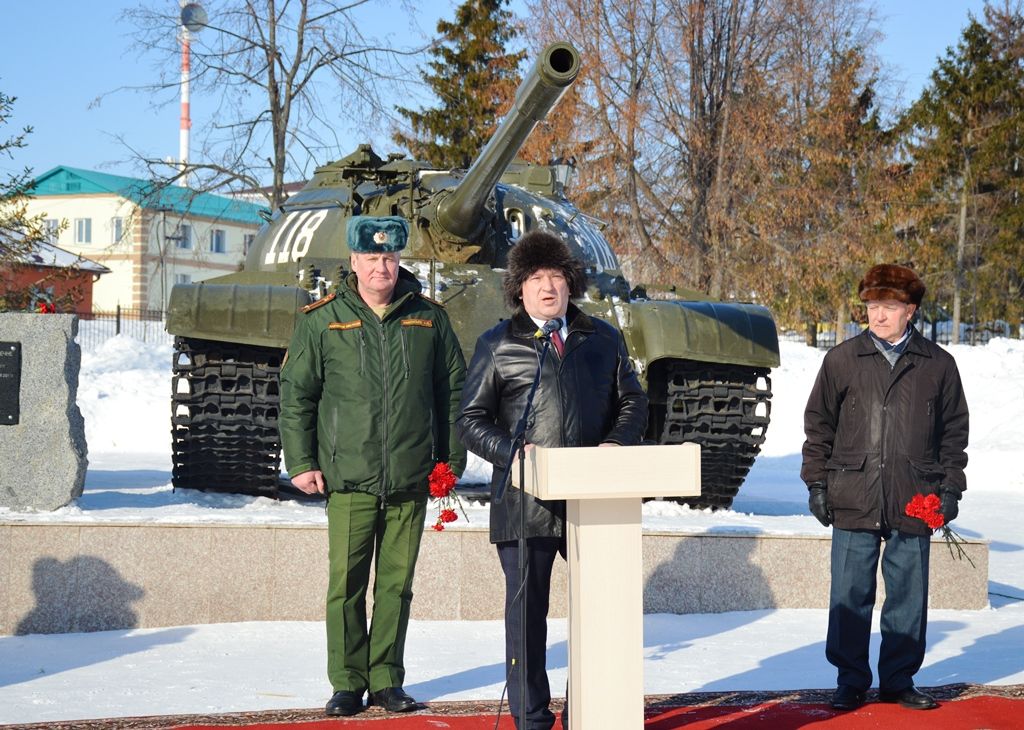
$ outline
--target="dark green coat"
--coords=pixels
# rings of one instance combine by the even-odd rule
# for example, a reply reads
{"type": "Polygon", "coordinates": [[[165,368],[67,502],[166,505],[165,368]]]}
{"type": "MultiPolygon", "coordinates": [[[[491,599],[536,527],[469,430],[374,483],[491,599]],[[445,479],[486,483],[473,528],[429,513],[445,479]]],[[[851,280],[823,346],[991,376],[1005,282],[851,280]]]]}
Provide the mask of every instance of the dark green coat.
{"type": "Polygon", "coordinates": [[[466,455],[454,431],[465,374],[465,364],[461,349],[442,306],[420,295],[420,286],[412,274],[401,268],[393,300],[380,320],[358,295],[355,274],[349,276],[331,300],[300,315],[281,373],[281,403],[280,426],[285,463],[291,476],[315,469],[322,471],[329,491],[360,491],[382,496],[427,490],[427,478],[436,462],[448,461],[456,475],[464,471],[466,455]]]}

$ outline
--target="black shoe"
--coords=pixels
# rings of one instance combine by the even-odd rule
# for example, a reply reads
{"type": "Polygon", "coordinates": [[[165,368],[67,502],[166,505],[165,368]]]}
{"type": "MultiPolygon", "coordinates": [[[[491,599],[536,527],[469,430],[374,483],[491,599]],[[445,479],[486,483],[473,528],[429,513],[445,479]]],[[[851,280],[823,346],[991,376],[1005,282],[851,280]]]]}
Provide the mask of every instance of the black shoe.
{"type": "Polygon", "coordinates": [[[362,698],[362,692],[357,692],[346,690],[339,690],[334,693],[326,705],[325,711],[328,716],[349,716],[357,714],[364,709],[362,698]]]}
{"type": "Polygon", "coordinates": [[[417,708],[418,703],[400,687],[392,687],[369,693],[369,705],[377,705],[390,712],[407,712],[417,708]]]}
{"type": "Polygon", "coordinates": [[[830,704],[833,709],[847,711],[855,710],[864,704],[866,700],[866,693],[858,690],[848,685],[839,685],[833,694],[830,704]]]}
{"type": "Polygon", "coordinates": [[[886,703],[897,703],[906,708],[924,710],[938,707],[938,702],[931,696],[912,686],[905,689],[896,691],[891,691],[879,690],[879,701],[886,703]]]}

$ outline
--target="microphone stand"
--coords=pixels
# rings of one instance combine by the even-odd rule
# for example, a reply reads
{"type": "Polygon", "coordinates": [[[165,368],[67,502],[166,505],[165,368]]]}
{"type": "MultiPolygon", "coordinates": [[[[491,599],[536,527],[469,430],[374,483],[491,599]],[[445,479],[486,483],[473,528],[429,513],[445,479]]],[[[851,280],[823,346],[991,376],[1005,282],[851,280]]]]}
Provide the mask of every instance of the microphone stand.
{"type": "Polygon", "coordinates": [[[520,656],[521,660],[519,696],[520,722],[521,725],[526,708],[526,681],[527,665],[526,650],[527,620],[526,549],[525,526],[525,506],[527,494],[525,490],[525,439],[528,420],[532,407],[534,397],[539,385],[545,360],[551,345],[550,336],[545,336],[533,382],[527,396],[525,407],[516,427],[502,481],[496,491],[494,501],[499,504],[504,496],[504,491],[510,480],[513,457],[518,450],[520,491],[518,545],[518,569],[520,584],[520,656]]]}

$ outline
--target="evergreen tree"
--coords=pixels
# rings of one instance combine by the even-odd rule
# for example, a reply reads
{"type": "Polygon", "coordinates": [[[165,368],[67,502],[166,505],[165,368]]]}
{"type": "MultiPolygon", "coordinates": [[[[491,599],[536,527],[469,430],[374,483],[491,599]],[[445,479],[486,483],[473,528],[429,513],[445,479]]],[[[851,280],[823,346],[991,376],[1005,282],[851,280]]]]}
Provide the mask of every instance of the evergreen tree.
{"type": "Polygon", "coordinates": [[[1001,85],[1000,105],[1003,117],[992,166],[992,215],[990,220],[993,230],[985,258],[988,265],[978,271],[980,287],[985,294],[984,307],[987,317],[1009,320],[1012,337],[1019,337],[1024,316],[1024,14],[1020,0],[1006,1],[1000,7],[985,6],[985,23],[991,34],[994,54],[1008,75],[1001,85]]]}
{"type": "MultiPolygon", "coordinates": [[[[10,272],[24,261],[38,242],[44,239],[42,216],[32,217],[27,214],[27,194],[32,182],[32,172],[30,168],[25,168],[20,172],[8,174],[0,183],[0,273],[10,272]]],[[[29,304],[30,292],[10,291],[0,276],[0,311],[22,309],[29,304]]],[[[0,141],[0,157],[13,159],[15,151],[26,146],[26,138],[32,131],[32,127],[24,127],[19,133],[0,141]]],[[[0,126],[7,124],[12,116],[15,98],[0,92],[0,126]]]]}
{"type": "MultiPolygon", "coordinates": [[[[1019,55],[998,51],[993,34],[972,17],[955,49],[949,48],[931,77],[931,83],[905,116],[907,148],[914,164],[914,215],[921,260],[927,261],[926,283],[953,311],[953,342],[958,341],[961,319],[985,320],[1004,316],[1020,316],[1018,301],[1022,271],[1021,224],[1021,136],[1024,131],[1024,84],[1019,55]],[[1008,288],[1017,287],[1008,297],[1015,302],[1007,302],[1008,288]]],[[[1005,37],[999,40],[1004,49],[1020,46],[1005,37]]],[[[1002,31],[1013,31],[1010,23],[1002,31]]]]}
{"type": "Polygon", "coordinates": [[[421,76],[437,97],[439,106],[415,111],[398,105],[397,110],[409,123],[411,134],[396,132],[392,139],[409,150],[414,157],[441,168],[467,168],[492,135],[502,114],[508,107],[519,81],[518,67],[526,52],[506,53],[506,47],[520,32],[507,7],[509,0],[466,0],[457,8],[454,22],[438,21],[437,30],[442,39],[431,51],[433,59],[421,76]]]}

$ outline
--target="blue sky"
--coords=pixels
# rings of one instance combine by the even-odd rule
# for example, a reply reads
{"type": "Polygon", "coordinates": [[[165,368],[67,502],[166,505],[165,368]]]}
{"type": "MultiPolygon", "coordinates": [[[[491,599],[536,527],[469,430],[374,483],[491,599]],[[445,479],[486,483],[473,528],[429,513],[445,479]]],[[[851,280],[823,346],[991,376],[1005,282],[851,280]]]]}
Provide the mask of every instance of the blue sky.
{"type": "MultiPolygon", "coordinates": [[[[137,171],[130,162],[131,152],[116,138],[120,136],[142,153],[156,157],[178,156],[178,108],[175,103],[154,111],[146,95],[125,90],[105,96],[98,106],[91,103],[98,97],[121,87],[140,86],[157,78],[155,70],[135,55],[126,36],[130,28],[119,20],[122,9],[134,3],[105,0],[21,0],[4,2],[5,48],[0,67],[0,91],[18,97],[11,122],[0,130],[3,139],[27,124],[35,128],[27,148],[16,153],[14,160],[0,158],[0,174],[30,166],[37,175],[59,164],[130,175],[137,171]]],[[[905,85],[902,99],[914,99],[927,81],[938,57],[957,41],[970,11],[981,17],[984,0],[876,0],[885,36],[879,53],[905,85]]],[[[452,17],[457,0],[420,0],[418,19],[409,19],[400,9],[399,0],[378,0],[380,18],[401,17],[401,22],[391,28],[396,37],[430,34],[439,16],[452,17]]],[[[193,151],[205,108],[214,104],[192,92],[193,151]]],[[[163,1],[175,7],[178,0],[149,0],[152,7],[163,1]]],[[[353,139],[347,150],[365,140],[353,139]]]]}

